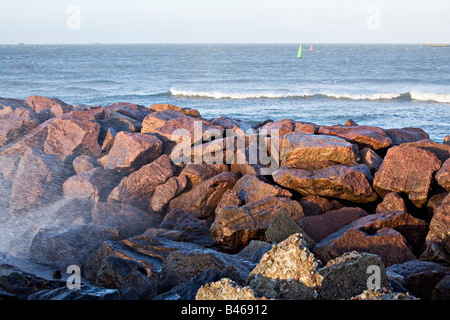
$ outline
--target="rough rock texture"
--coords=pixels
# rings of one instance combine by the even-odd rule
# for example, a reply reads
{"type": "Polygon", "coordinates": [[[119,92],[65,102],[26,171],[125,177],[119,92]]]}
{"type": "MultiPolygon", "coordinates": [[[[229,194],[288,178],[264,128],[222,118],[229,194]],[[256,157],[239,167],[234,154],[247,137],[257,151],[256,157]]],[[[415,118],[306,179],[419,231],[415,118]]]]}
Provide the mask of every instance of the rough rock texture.
{"type": "Polygon", "coordinates": [[[385,129],[386,134],[391,138],[393,146],[397,146],[405,143],[419,141],[425,139],[429,139],[429,136],[423,129],[419,128],[409,127],[399,129],[397,128],[389,129],[385,129]]]}
{"type": "Polygon", "coordinates": [[[426,203],[431,184],[432,177],[435,171],[439,170],[441,163],[434,154],[429,151],[413,147],[394,147],[389,149],[380,168],[375,174],[373,184],[374,189],[383,197],[390,192],[405,193],[415,206],[420,208],[426,203]]]}
{"type": "Polygon", "coordinates": [[[371,149],[367,147],[366,147],[360,150],[360,162],[366,165],[370,170],[373,175],[378,170],[381,165],[383,161],[383,157],[382,159],[376,152],[371,149]]]}
{"type": "Polygon", "coordinates": [[[108,154],[99,160],[106,169],[114,170],[120,172],[129,173],[138,169],[142,166],[151,162],[159,157],[162,151],[163,143],[155,136],[150,134],[136,133],[121,131],[115,137],[113,145],[108,154]]]}
{"type": "Polygon", "coordinates": [[[371,126],[364,126],[360,125],[354,126],[349,126],[335,125],[333,126],[319,126],[318,134],[324,135],[328,135],[337,136],[342,138],[352,143],[357,144],[360,148],[369,147],[375,150],[386,148],[390,146],[392,142],[388,135],[384,131],[382,128],[371,126]]]}
{"type": "Polygon", "coordinates": [[[296,191],[306,196],[315,195],[335,198],[352,201],[358,203],[367,203],[377,200],[377,195],[373,190],[370,183],[372,177],[368,168],[364,165],[344,166],[346,165],[332,165],[324,168],[309,170],[301,169],[289,166],[282,167],[273,173],[273,178],[275,182],[282,186],[296,191]]]}
{"type": "Polygon", "coordinates": [[[87,155],[82,155],[80,156],[79,156],[74,159],[72,164],[76,174],[80,174],[90,170],[98,166],[98,164],[95,159],[87,155]]]}
{"type": "Polygon", "coordinates": [[[403,199],[398,193],[394,192],[390,192],[384,197],[382,202],[376,207],[376,213],[392,211],[407,211],[407,208],[405,203],[403,199]]]}
{"type": "Polygon", "coordinates": [[[156,112],[168,110],[175,110],[181,112],[186,115],[189,116],[193,117],[198,118],[200,117],[200,113],[197,109],[189,108],[183,108],[170,104],[162,103],[160,104],[154,104],[150,106],[150,110],[154,112],[156,112]]]}
{"type": "Polygon", "coordinates": [[[450,146],[443,144],[438,143],[434,141],[428,139],[424,139],[424,140],[417,141],[415,142],[405,143],[400,146],[405,147],[414,147],[429,151],[435,155],[437,159],[438,159],[443,163],[450,158],[450,146]]]}
{"type": "Polygon", "coordinates": [[[306,196],[299,200],[304,212],[305,216],[319,215],[328,211],[335,210],[345,206],[335,199],[329,199],[324,197],[318,196],[306,196]]]}
{"type": "Polygon", "coordinates": [[[267,242],[281,242],[293,234],[298,233],[302,234],[303,237],[307,246],[310,250],[314,247],[315,243],[299,226],[300,225],[285,213],[283,212],[278,214],[268,227],[264,235],[267,242]]]}
{"type": "Polygon", "coordinates": [[[188,183],[187,176],[181,176],[179,177],[171,177],[163,184],[158,185],[155,189],[150,200],[150,208],[156,212],[164,210],[173,198],[177,196],[181,193],[186,190],[188,183]]]}
{"type": "Polygon", "coordinates": [[[443,164],[440,170],[436,173],[435,178],[438,184],[444,188],[449,192],[450,192],[450,159],[447,159],[443,164]]]}
{"type": "Polygon", "coordinates": [[[201,183],[191,190],[186,192],[175,198],[170,202],[169,207],[170,209],[179,208],[188,212],[199,218],[207,218],[213,215],[216,207],[225,191],[232,188],[239,178],[235,174],[230,172],[223,172],[201,183]]]}
{"type": "Polygon", "coordinates": [[[194,187],[203,182],[223,172],[228,171],[229,167],[225,164],[204,164],[206,163],[198,164],[190,163],[185,166],[180,173],[180,177],[185,176],[189,179],[191,186],[194,187]]]}
{"type": "Polygon", "coordinates": [[[151,197],[157,186],[166,182],[174,173],[173,167],[167,155],[163,155],[154,161],[141,167],[140,169],[122,178],[119,184],[112,190],[107,199],[108,202],[114,202],[129,203],[141,209],[147,210],[150,204],[151,197]]]}
{"type": "Polygon", "coordinates": [[[380,285],[378,289],[390,287],[386,274],[386,268],[379,256],[367,253],[361,253],[353,251],[345,253],[341,256],[329,261],[319,272],[323,278],[320,292],[321,298],[325,300],[335,300],[348,299],[355,295],[359,294],[368,288],[368,284],[377,286],[380,285]],[[375,271],[379,277],[379,284],[368,280],[368,279],[375,271]]]}
{"type": "Polygon", "coordinates": [[[100,126],[92,115],[87,112],[79,111],[72,111],[72,112],[64,114],[50,122],[47,124],[48,134],[44,146],[45,153],[49,154],[53,154],[57,156],[63,161],[70,156],[76,156],[82,154],[86,154],[94,156],[99,156],[101,152],[101,148],[98,141],[100,130],[100,126]]]}
{"type": "Polygon", "coordinates": [[[40,113],[44,110],[50,111],[50,116],[55,117],[61,116],[62,114],[67,113],[73,110],[73,106],[70,105],[58,99],[39,96],[33,95],[35,96],[29,96],[25,101],[36,113],[40,113]]]}
{"type": "Polygon", "coordinates": [[[313,254],[309,251],[301,234],[294,234],[282,242],[276,245],[264,255],[258,264],[252,271],[247,280],[247,285],[253,289],[260,297],[265,297],[269,299],[287,299],[291,300],[302,299],[317,299],[319,296],[318,292],[323,278],[318,271],[318,263],[313,254]]]}
{"type": "Polygon", "coordinates": [[[277,197],[269,197],[253,203],[239,207],[224,207],[217,210],[215,219],[210,228],[211,235],[215,242],[226,249],[239,250],[246,246],[252,240],[262,240],[267,228],[280,213],[284,213],[297,222],[301,220],[304,216],[301,207],[298,202],[289,199],[277,197]]]}
{"type": "Polygon", "coordinates": [[[424,220],[417,219],[405,212],[384,212],[365,216],[353,222],[325,238],[314,247],[313,251],[322,262],[326,262],[346,252],[355,250],[361,252],[366,252],[376,254],[380,256],[386,266],[411,260],[416,258],[412,250],[416,249],[422,245],[427,228],[427,224],[424,220]]]}
{"type": "Polygon", "coordinates": [[[21,137],[28,133],[35,128],[41,123],[33,111],[27,109],[22,107],[20,107],[7,113],[0,113],[0,148],[19,139],[21,137]]]}
{"type": "Polygon", "coordinates": [[[196,295],[196,300],[258,300],[253,290],[247,286],[242,287],[233,281],[227,278],[224,278],[219,281],[206,284],[199,289],[196,295]]]}
{"type": "Polygon", "coordinates": [[[284,135],[282,140],[280,152],[280,158],[281,164],[288,164],[300,162],[334,161],[339,163],[350,164],[354,162],[358,157],[352,144],[343,139],[337,137],[322,135],[315,135],[299,132],[294,132],[284,135]]]}
{"type": "Polygon", "coordinates": [[[319,215],[309,216],[306,217],[300,221],[299,225],[307,235],[311,237],[315,242],[319,242],[333,233],[337,231],[356,220],[369,214],[361,208],[353,207],[344,207],[336,210],[331,210],[319,215]]]}

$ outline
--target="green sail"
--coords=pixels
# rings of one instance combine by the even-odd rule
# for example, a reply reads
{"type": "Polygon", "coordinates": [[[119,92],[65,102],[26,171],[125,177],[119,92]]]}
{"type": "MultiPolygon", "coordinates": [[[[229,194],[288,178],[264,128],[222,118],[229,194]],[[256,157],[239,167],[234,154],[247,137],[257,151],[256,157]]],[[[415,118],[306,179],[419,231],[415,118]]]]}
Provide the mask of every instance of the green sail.
{"type": "Polygon", "coordinates": [[[300,45],[298,53],[297,58],[302,58],[302,45],[300,45]]]}

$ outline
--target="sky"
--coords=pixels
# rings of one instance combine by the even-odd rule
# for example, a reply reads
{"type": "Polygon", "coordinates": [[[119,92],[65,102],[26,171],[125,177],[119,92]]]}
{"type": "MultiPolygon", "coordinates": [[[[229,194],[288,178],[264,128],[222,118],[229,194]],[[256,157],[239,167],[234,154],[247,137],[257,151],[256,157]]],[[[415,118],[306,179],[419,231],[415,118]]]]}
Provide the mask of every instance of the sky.
{"type": "Polygon", "coordinates": [[[0,44],[26,43],[31,44],[111,43],[313,43],[450,43],[450,1],[445,0],[309,0],[122,0],[0,0],[0,44]]]}

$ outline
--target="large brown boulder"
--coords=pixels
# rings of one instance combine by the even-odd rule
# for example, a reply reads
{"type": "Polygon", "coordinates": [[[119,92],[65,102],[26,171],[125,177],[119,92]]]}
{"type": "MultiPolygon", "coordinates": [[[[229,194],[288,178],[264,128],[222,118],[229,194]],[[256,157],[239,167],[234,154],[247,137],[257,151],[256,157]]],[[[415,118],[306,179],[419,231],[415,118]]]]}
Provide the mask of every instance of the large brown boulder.
{"type": "Polygon", "coordinates": [[[239,207],[223,207],[217,210],[215,219],[210,228],[210,233],[215,242],[226,249],[237,250],[244,248],[251,240],[263,240],[266,230],[273,221],[281,212],[292,218],[297,224],[304,216],[300,204],[293,200],[287,198],[275,197],[268,197],[255,202],[239,207]]]}
{"type": "Polygon", "coordinates": [[[23,211],[42,204],[59,200],[62,194],[62,184],[66,179],[68,175],[68,171],[63,162],[57,156],[45,154],[35,149],[27,148],[17,165],[17,169],[12,180],[10,200],[10,207],[11,211],[23,211]]]}
{"type": "Polygon", "coordinates": [[[274,196],[280,196],[291,197],[292,195],[290,191],[280,188],[279,186],[270,184],[261,180],[258,176],[251,174],[246,174],[241,178],[237,181],[233,188],[234,191],[236,191],[239,197],[245,204],[249,204],[263,199],[267,197],[274,196]]]}
{"type": "Polygon", "coordinates": [[[401,196],[398,193],[394,192],[390,192],[384,197],[382,201],[376,208],[376,213],[384,212],[401,211],[407,211],[407,208],[405,202],[401,196]]]}
{"type": "Polygon", "coordinates": [[[284,166],[273,173],[273,178],[276,183],[286,188],[294,190],[305,196],[315,195],[347,200],[358,203],[366,203],[375,201],[377,197],[371,186],[372,177],[367,166],[363,165],[355,165],[351,166],[341,165],[333,165],[320,168],[311,168],[303,169],[292,166],[284,166]]]}
{"type": "Polygon", "coordinates": [[[180,177],[186,176],[190,182],[191,186],[194,187],[207,180],[223,172],[228,171],[229,167],[225,164],[207,164],[203,163],[199,164],[190,163],[185,166],[180,173],[180,177]]]}
{"type": "Polygon", "coordinates": [[[437,159],[438,159],[443,163],[450,158],[450,146],[445,144],[438,143],[434,141],[427,139],[422,140],[408,143],[406,143],[399,146],[403,147],[414,147],[429,151],[435,155],[437,159]]]}
{"type": "Polygon", "coordinates": [[[168,120],[186,117],[186,115],[180,111],[176,110],[167,109],[162,111],[153,112],[149,114],[143,119],[142,124],[142,128],[141,133],[152,133],[156,132],[156,129],[163,126],[168,120]]]}
{"type": "Polygon", "coordinates": [[[155,104],[151,105],[149,109],[153,112],[156,112],[168,110],[175,110],[181,112],[186,115],[191,117],[200,118],[200,114],[198,110],[197,109],[189,108],[184,108],[165,103],[158,103],[160,104],[155,104]]]}
{"type": "Polygon", "coordinates": [[[362,217],[368,215],[368,213],[362,209],[357,207],[345,207],[335,210],[331,210],[319,215],[308,216],[301,220],[299,224],[306,234],[316,242],[319,242],[333,233],[362,217]]]}
{"type": "Polygon", "coordinates": [[[385,133],[389,136],[392,141],[392,146],[396,146],[400,145],[404,143],[419,141],[425,139],[430,139],[429,135],[421,128],[409,127],[404,128],[398,129],[400,128],[384,129],[385,133]]]}
{"type": "Polygon", "coordinates": [[[397,147],[395,146],[389,149],[380,168],[375,174],[373,184],[374,189],[383,197],[390,192],[405,193],[415,206],[420,208],[426,203],[431,185],[432,178],[435,171],[439,170],[441,163],[434,154],[429,151],[414,147],[397,147]]]}
{"type": "Polygon", "coordinates": [[[44,148],[45,153],[49,154],[53,154],[57,156],[63,161],[70,156],[76,156],[82,154],[88,154],[94,156],[99,156],[101,152],[101,148],[98,141],[100,130],[100,125],[96,122],[94,117],[90,113],[82,111],[72,111],[72,112],[64,114],[48,123],[47,127],[48,133],[45,141],[44,148]]]}
{"type": "Polygon", "coordinates": [[[439,185],[446,189],[449,193],[450,191],[450,159],[449,159],[445,161],[440,170],[436,173],[435,178],[439,185]]]}
{"type": "Polygon", "coordinates": [[[122,178],[119,184],[112,190],[107,199],[107,201],[112,203],[116,202],[123,203],[128,203],[145,210],[149,208],[151,197],[157,186],[166,182],[174,173],[174,169],[167,155],[163,155],[154,161],[141,167],[140,169],[122,178]]]}
{"type": "Polygon", "coordinates": [[[211,217],[213,214],[222,196],[226,191],[228,189],[232,189],[238,179],[237,175],[231,172],[223,172],[201,183],[191,190],[183,193],[171,201],[169,205],[169,209],[178,208],[190,213],[197,217],[202,219],[211,217]]]}
{"type": "Polygon", "coordinates": [[[155,189],[151,197],[150,202],[150,207],[153,211],[158,212],[163,211],[167,206],[171,200],[180,194],[187,189],[188,185],[188,181],[186,176],[182,176],[178,177],[171,177],[163,184],[158,185],[155,189]]]}
{"type": "Polygon", "coordinates": [[[65,113],[71,112],[74,107],[56,98],[51,98],[33,95],[28,97],[25,101],[37,114],[44,110],[49,110],[52,117],[56,117],[60,116],[65,113]]]}
{"type": "Polygon", "coordinates": [[[282,120],[281,120],[270,122],[258,129],[260,131],[264,130],[268,133],[266,134],[272,135],[276,129],[277,132],[278,130],[278,136],[282,136],[290,132],[291,132],[295,131],[297,123],[293,120],[289,119],[284,119],[282,120]]]}
{"type": "Polygon", "coordinates": [[[332,126],[320,126],[317,134],[337,136],[342,138],[352,143],[357,144],[360,148],[369,147],[375,150],[386,148],[391,146],[392,142],[388,135],[384,131],[382,128],[373,126],[364,126],[360,125],[354,126],[349,126],[336,125],[332,126]]]}
{"type": "Polygon", "coordinates": [[[433,261],[450,263],[450,194],[443,199],[441,204],[433,216],[430,223],[428,233],[426,237],[426,247],[420,259],[433,261]]]}
{"type": "Polygon", "coordinates": [[[33,111],[22,107],[17,108],[8,112],[0,113],[0,148],[17,140],[21,137],[25,135],[30,132],[40,124],[39,120],[33,111]]]}
{"type": "Polygon", "coordinates": [[[386,266],[411,260],[416,258],[413,252],[418,250],[422,244],[427,230],[427,224],[424,220],[417,219],[405,212],[385,212],[365,216],[349,224],[325,238],[315,246],[313,251],[324,263],[346,252],[355,250],[361,252],[367,252],[379,255],[382,259],[386,266]]]}
{"type": "Polygon", "coordinates": [[[122,131],[115,136],[113,145],[109,153],[100,159],[99,162],[107,169],[113,170],[124,173],[130,173],[151,162],[159,157],[162,151],[163,143],[155,136],[151,134],[137,133],[133,133],[122,131]]]}
{"type": "Polygon", "coordinates": [[[354,163],[358,156],[357,151],[353,145],[342,138],[325,135],[316,135],[300,132],[292,132],[283,136],[280,148],[280,158],[281,164],[290,164],[300,162],[334,161],[339,163],[348,164],[354,163]]]}

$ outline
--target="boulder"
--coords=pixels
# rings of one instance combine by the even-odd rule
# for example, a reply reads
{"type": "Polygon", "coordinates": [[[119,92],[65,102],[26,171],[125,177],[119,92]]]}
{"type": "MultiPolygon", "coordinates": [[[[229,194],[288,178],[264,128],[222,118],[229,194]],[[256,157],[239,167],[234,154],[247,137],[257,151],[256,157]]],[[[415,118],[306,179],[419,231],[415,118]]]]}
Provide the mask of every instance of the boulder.
{"type": "Polygon", "coordinates": [[[450,192],[450,159],[447,159],[443,164],[439,171],[436,173],[435,178],[438,184],[444,188],[449,192],[450,192]]]}
{"type": "Polygon", "coordinates": [[[357,144],[360,148],[369,147],[375,150],[386,148],[391,146],[392,141],[382,128],[373,126],[364,126],[360,125],[354,126],[349,126],[335,125],[333,126],[320,126],[317,134],[324,135],[328,135],[337,136],[342,138],[352,143],[357,144]]]}
{"type": "Polygon", "coordinates": [[[156,136],[150,134],[138,133],[133,133],[121,131],[115,137],[113,146],[107,155],[98,160],[103,165],[105,169],[114,170],[123,173],[128,174],[153,161],[161,155],[163,144],[156,136]]]}
{"type": "Polygon", "coordinates": [[[94,201],[105,201],[113,188],[119,183],[120,179],[116,172],[110,170],[106,170],[101,167],[97,167],[71,177],[62,184],[64,198],[88,198],[94,201]]]}
{"type": "Polygon", "coordinates": [[[38,263],[46,265],[51,265],[56,267],[65,268],[70,265],[74,265],[83,266],[87,257],[93,252],[106,240],[118,240],[119,236],[117,231],[106,227],[90,225],[76,225],[67,229],[55,227],[51,228],[41,228],[34,237],[31,243],[29,254],[29,258],[38,263]]]}
{"type": "Polygon", "coordinates": [[[371,186],[372,177],[367,166],[363,165],[355,165],[351,166],[341,165],[331,165],[320,169],[311,168],[303,169],[291,166],[284,166],[273,173],[273,178],[276,183],[284,187],[298,192],[303,195],[308,196],[315,195],[347,200],[358,203],[366,203],[376,201],[377,195],[373,190],[371,186]]]}
{"type": "Polygon", "coordinates": [[[37,127],[40,123],[40,121],[32,110],[27,109],[22,107],[20,107],[7,113],[0,113],[0,148],[18,140],[20,138],[27,134],[37,127]]]}
{"type": "Polygon", "coordinates": [[[423,130],[424,129],[411,127],[401,128],[401,129],[397,128],[387,129],[384,130],[389,137],[392,141],[392,146],[396,146],[400,145],[404,143],[419,141],[425,139],[430,139],[429,135],[423,130]]]}
{"type": "Polygon", "coordinates": [[[195,187],[201,183],[223,172],[228,171],[229,167],[225,164],[204,164],[206,163],[196,164],[192,163],[185,166],[180,173],[179,177],[185,176],[187,177],[192,187],[195,187]]]}
{"type": "Polygon", "coordinates": [[[403,199],[398,193],[394,192],[389,192],[391,193],[386,194],[382,201],[376,208],[376,213],[385,212],[399,211],[403,211],[406,212],[407,208],[405,203],[403,199]]]}
{"type": "Polygon", "coordinates": [[[261,200],[267,197],[275,196],[286,197],[290,198],[292,195],[290,191],[280,188],[279,186],[270,184],[261,180],[257,175],[251,174],[246,174],[236,182],[236,183],[232,189],[236,192],[243,203],[248,204],[261,200]]]}
{"type": "Polygon", "coordinates": [[[386,269],[384,264],[380,257],[376,255],[363,252],[363,253],[354,251],[345,253],[341,256],[329,261],[324,267],[318,270],[323,278],[320,290],[321,299],[326,300],[345,300],[361,293],[368,288],[368,278],[372,275],[375,270],[379,276],[379,289],[384,288],[390,288],[386,273],[386,269]]]}
{"type": "Polygon", "coordinates": [[[222,278],[221,280],[214,282],[209,283],[199,288],[197,293],[195,297],[196,300],[258,300],[253,290],[247,286],[242,287],[232,280],[227,278],[222,278]]]}
{"type": "Polygon", "coordinates": [[[329,199],[324,197],[316,196],[307,196],[300,199],[299,202],[303,209],[305,216],[310,216],[319,215],[328,211],[335,210],[345,206],[335,199],[329,199]]]}
{"type": "Polygon", "coordinates": [[[301,234],[294,234],[282,242],[273,246],[273,248],[263,255],[257,266],[251,272],[247,280],[247,284],[258,296],[270,299],[301,300],[307,300],[318,299],[320,287],[323,278],[318,271],[319,264],[312,253],[308,250],[304,240],[301,234]]]}
{"type": "Polygon", "coordinates": [[[169,205],[169,209],[178,208],[190,213],[199,218],[204,219],[212,216],[223,194],[229,189],[233,188],[238,179],[237,175],[231,172],[223,172],[201,183],[191,190],[183,193],[171,201],[169,205]]]}
{"type": "Polygon", "coordinates": [[[150,207],[153,211],[157,212],[161,212],[167,207],[171,200],[187,189],[188,185],[188,181],[186,175],[178,177],[171,177],[163,184],[157,185],[151,197],[150,202],[150,207]]]}
{"type": "Polygon", "coordinates": [[[376,152],[371,149],[367,147],[360,150],[360,163],[365,164],[370,170],[373,175],[378,170],[382,163],[384,159],[380,157],[376,152]]]}
{"type": "Polygon", "coordinates": [[[217,213],[221,208],[228,207],[238,207],[242,205],[243,205],[243,201],[240,198],[237,192],[231,189],[229,189],[225,191],[225,192],[222,196],[217,206],[216,205],[215,213],[217,213]]]}
{"type": "Polygon", "coordinates": [[[218,117],[209,122],[213,125],[218,126],[219,126],[227,130],[226,135],[226,136],[239,135],[243,135],[254,132],[253,127],[250,123],[241,120],[229,118],[227,117],[218,117]]]}
{"type": "Polygon", "coordinates": [[[102,148],[102,152],[108,153],[111,149],[114,143],[115,135],[116,137],[117,132],[116,130],[112,128],[108,128],[106,132],[105,136],[103,140],[101,150],[102,148]]]}
{"type": "Polygon", "coordinates": [[[189,108],[184,108],[172,105],[173,104],[164,103],[160,103],[158,104],[154,104],[149,107],[150,111],[154,112],[158,112],[168,110],[173,110],[178,111],[188,116],[190,116],[196,118],[200,118],[200,114],[198,110],[197,109],[189,108]]]}
{"type": "Polygon", "coordinates": [[[210,228],[211,235],[215,242],[224,248],[232,250],[239,250],[246,246],[252,240],[262,240],[267,228],[280,213],[284,213],[293,219],[297,223],[304,217],[301,206],[295,201],[287,198],[275,197],[268,197],[261,200],[239,207],[224,207],[217,210],[215,219],[210,228]]]}
{"type": "MultiPolygon", "coordinates": [[[[309,237],[302,229],[296,221],[295,221],[285,213],[281,211],[270,224],[267,228],[264,237],[266,241],[271,243],[275,242],[278,243],[283,241],[290,236],[297,233],[302,235],[309,250],[311,250],[315,244],[314,240],[309,237]]],[[[300,223],[304,220],[305,219],[301,219],[300,223]]]]}
{"type": "Polygon", "coordinates": [[[91,157],[87,155],[82,155],[80,156],[79,156],[74,159],[72,164],[76,174],[80,174],[95,168],[98,165],[96,160],[91,157]]]}
{"type": "Polygon", "coordinates": [[[166,122],[172,119],[178,119],[176,118],[186,117],[186,115],[180,111],[167,109],[163,111],[153,112],[149,114],[143,119],[141,133],[152,133],[156,132],[156,129],[163,126],[166,122]]]}
{"type": "Polygon", "coordinates": [[[35,149],[27,148],[17,165],[17,169],[12,180],[12,184],[10,198],[10,210],[16,212],[27,210],[33,207],[59,200],[62,194],[62,184],[66,179],[68,175],[68,171],[59,158],[53,155],[45,154],[35,149]]]}
{"type": "Polygon", "coordinates": [[[333,161],[344,164],[350,164],[355,162],[358,157],[355,149],[352,144],[341,138],[327,135],[316,135],[300,132],[292,132],[283,136],[280,148],[280,158],[281,164],[290,164],[300,162],[304,162],[333,161]]]}
{"type": "Polygon", "coordinates": [[[138,120],[140,122],[144,121],[143,120],[150,112],[149,108],[146,107],[142,105],[137,105],[132,103],[124,102],[118,102],[113,104],[103,107],[103,108],[106,112],[113,111],[120,113],[130,118],[138,120]]]}
{"type": "Polygon", "coordinates": [[[430,298],[432,300],[446,300],[446,301],[450,300],[450,275],[446,275],[442,280],[438,282],[432,290],[432,292],[430,298]]]}
{"type": "Polygon", "coordinates": [[[39,96],[33,95],[35,96],[29,96],[25,101],[36,113],[40,113],[44,110],[50,110],[50,117],[58,117],[73,110],[73,106],[70,105],[58,99],[39,96]]]}
{"type": "Polygon", "coordinates": [[[405,193],[414,205],[419,208],[423,206],[427,201],[433,175],[435,171],[439,170],[441,164],[434,154],[429,151],[414,147],[394,147],[389,149],[380,168],[375,174],[373,184],[374,189],[383,197],[390,192],[405,193]]]}
{"type": "Polygon", "coordinates": [[[427,203],[427,207],[428,215],[429,220],[433,219],[432,218],[438,210],[439,206],[443,203],[442,202],[447,195],[449,193],[440,193],[430,197],[430,198],[427,203]]]}
{"type": "Polygon", "coordinates": [[[297,122],[295,127],[295,131],[298,132],[302,132],[310,134],[317,134],[320,126],[317,125],[313,123],[307,122],[297,122]]]}
{"type": "Polygon", "coordinates": [[[435,155],[437,159],[441,161],[442,164],[450,158],[450,146],[449,146],[445,144],[441,144],[434,141],[427,139],[425,139],[420,141],[405,143],[399,146],[404,147],[413,147],[418,148],[429,151],[435,155]]]}
{"type": "Polygon", "coordinates": [[[427,222],[416,218],[405,212],[383,212],[364,216],[333,233],[316,244],[313,251],[320,260],[325,263],[330,260],[346,252],[355,250],[361,252],[366,252],[379,255],[386,266],[404,262],[416,258],[412,250],[417,251],[423,243],[427,228],[427,222]]]}
{"type": "Polygon", "coordinates": [[[107,199],[107,201],[112,203],[116,202],[123,203],[128,203],[144,210],[149,208],[151,197],[157,186],[165,183],[174,174],[174,170],[172,164],[167,155],[162,155],[154,161],[148,164],[144,165],[138,170],[122,178],[119,184],[112,190],[107,199]]]}
{"type": "Polygon", "coordinates": [[[272,244],[268,242],[259,240],[251,240],[249,244],[238,253],[238,255],[244,259],[254,263],[257,264],[261,259],[263,255],[271,249],[272,249],[272,244]]]}
{"type": "Polygon", "coordinates": [[[234,266],[239,273],[241,278],[246,279],[251,270],[254,265],[253,264],[238,257],[237,256],[219,252],[211,249],[200,249],[202,250],[182,251],[175,251],[169,254],[162,267],[161,276],[160,287],[162,291],[166,291],[179,284],[189,280],[191,278],[209,269],[215,269],[219,271],[231,266],[234,266]]]}
{"type": "Polygon", "coordinates": [[[142,128],[142,123],[134,118],[135,117],[128,116],[120,112],[110,110],[106,112],[105,118],[99,121],[102,127],[101,134],[101,138],[105,137],[109,128],[113,129],[117,132],[123,131],[132,132],[140,132],[142,128]]]}
{"type": "Polygon", "coordinates": [[[73,112],[66,113],[54,119],[47,126],[48,133],[44,145],[44,152],[48,154],[53,154],[57,156],[63,161],[70,156],[76,157],[77,155],[86,154],[94,156],[99,156],[101,152],[101,148],[98,141],[100,130],[100,126],[92,115],[87,112],[81,111],[71,111],[73,112]]]}
{"type": "Polygon", "coordinates": [[[433,216],[430,223],[428,233],[426,236],[426,247],[420,259],[433,261],[450,263],[450,194],[443,199],[441,204],[436,212],[433,216]]]}
{"type": "Polygon", "coordinates": [[[368,213],[362,209],[357,207],[344,207],[336,210],[331,210],[319,215],[308,216],[301,220],[299,224],[303,231],[317,243],[321,241],[325,238],[349,224],[359,219],[360,218],[368,215],[368,213]]]}
{"type": "Polygon", "coordinates": [[[260,132],[264,130],[270,135],[271,135],[275,132],[272,131],[277,131],[279,136],[282,136],[288,133],[293,132],[296,128],[296,122],[290,119],[282,119],[284,120],[273,121],[275,122],[270,122],[264,125],[260,128],[258,129],[260,132]]]}
{"type": "Polygon", "coordinates": [[[358,124],[354,121],[352,119],[348,119],[345,123],[344,125],[347,126],[358,126],[358,124]]]}
{"type": "Polygon", "coordinates": [[[450,145],[450,135],[447,135],[444,137],[443,144],[447,145],[450,145]]]}
{"type": "Polygon", "coordinates": [[[100,226],[115,229],[121,239],[136,236],[143,233],[149,228],[156,227],[161,223],[162,217],[158,214],[142,210],[126,203],[118,203],[96,202],[93,207],[90,213],[91,215],[90,225],[100,226]]]}

